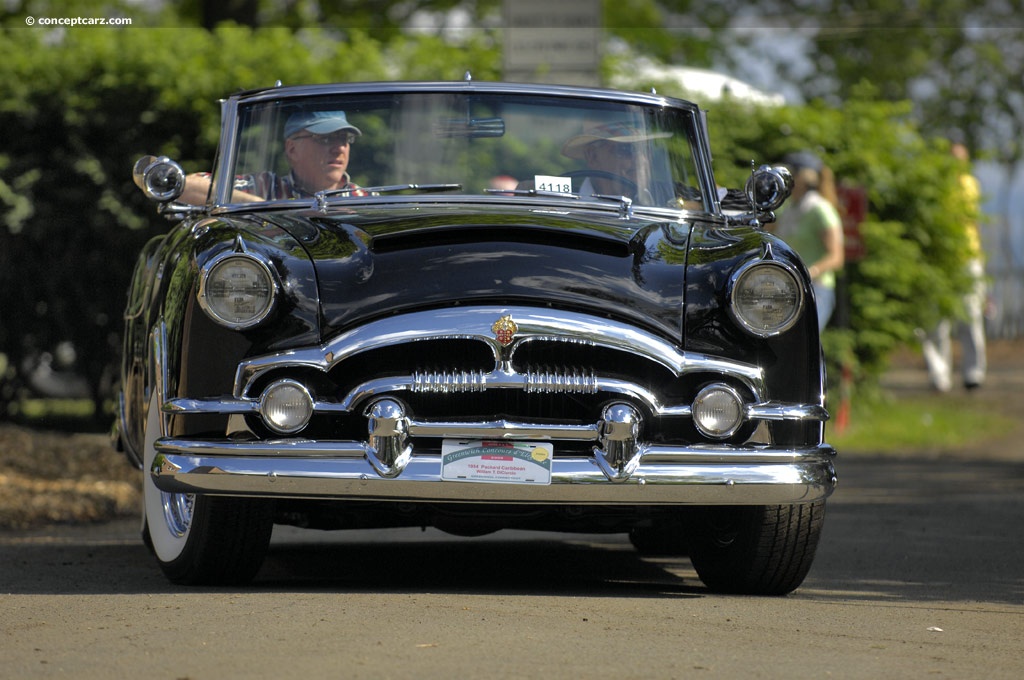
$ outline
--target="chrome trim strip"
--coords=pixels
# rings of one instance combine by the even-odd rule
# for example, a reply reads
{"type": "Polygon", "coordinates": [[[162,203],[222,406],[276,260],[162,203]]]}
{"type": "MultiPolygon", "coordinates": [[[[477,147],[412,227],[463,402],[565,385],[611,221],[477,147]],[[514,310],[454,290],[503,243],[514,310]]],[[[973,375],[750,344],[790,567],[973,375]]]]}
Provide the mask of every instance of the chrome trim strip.
{"type": "Polygon", "coordinates": [[[633,353],[663,366],[677,376],[694,371],[712,371],[741,380],[750,387],[759,402],[766,393],[763,370],[755,365],[732,361],[702,354],[681,352],[672,343],[628,324],[579,313],[520,306],[503,307],[480,306],[422,311],[379,320],[355,328],[318,347],[303,348],[254,358],[240,363],[236,373],[234,396],[240,398],[248,394],[253,382],[268,371],[289,367],[305,367],[328,371],[336,364],[363,352],[417,341],[462,339],[482,342],[490,348],[497,365],[512,358],[517,348],[524,343],[537,340],[585,344],[633,353]],[[519,329],[511,345],[506,348],[495,337],[491,327],[496,320],[505,315],[512,315],[519,329]]]}
{"type": "Polygon", "coordinates": [[[141,455],[132,444],[128,429],[127,404],[124,392],[122,390],[118,395],[118,401],[117,405],[118,413],[118,418],[111,433],[111,441],[116,449],[119,442],[124,448],[124,450],[129,460],[136,468],[141,469],[144,465],[144,461],[141,455]]]}
{"type": "MultiPolygon", "coordinates": [[[[163,407],[164,413],[185,415],[196,414],[259,414],[259,401],[255,399],[234,399],[222,398],[200,399],[177,398],[168,400],[163,407]]],[[[787,420],[825,422],[830,417],[826,409],[819,405],[795,404],[780,402],[767,402],[746,405],[746,420],[782,421],[787,420]]],[[[411,378],[388,378],[361,386],[340,402],[314,401],[314,412],[321,414],[336,412],[352,412],[358,404],[375,395],[410,389],[411,378]]],[[[655,397],[635,386],[616,388],[629,383],[608,380],[600,383],[606,391],[631,395],[646,404],[652,412],[660,416],[690,417],[691,405],[664,406],[658,403],[655,397]]],[[[548,429],[560,431],[572,430],[576,426],[566,425],[545,425],[548,429]]],[[[432,424],[413,420],[418,427],[425,428],[432,424]]],[[[536,428],[536,425],[520,424],[524,428],[536,428]]],[[[473,423],[472,427],[482,427],[485,423],[473,423]]],[[[430,433],[422,436],[435,436],[430,433]]]]}
{"type": "MultiPolygon", "coordinates": [[[[566,385],[561,388],[543,383],[543,377],[538,378],[536,374],[521,374],[509,368],[500,368],[486,374],[477,374],[467,388],[462,390],[455,388],[436,390],[443,393],[470,392],[479,392],[490,389],[519,389],[528,393],[538,393],[571,392],[587,394],[594,394],[601,391],[627,395],[646,405],[652,413],[662,416],[690,416],[691,408],[690,404],[666,405],[661,403],[656,395],[638,385],[620,379],[592,376],[578,389],[572,389],[573,385],[566,385]]],[[[356,410],[359,404],[373,396],[399,391],[424,392],[421,381],[416,375],[408,376],[396,376],[369,381],[357,386],[338,402],[319,402],[315,409],[327,412],[350,412],[356,410]]]]}
{"type": "Polygon", "coordinates": [[[807,405],[803,404],[795,404],[774,401],[757,404],[748,404],[746,410],[746,416],[749,421],[755,419],[776,421],[789,420],[812,421],[827,421],[830,417],[826,408],[816,404],[807,405]]]}
{"type": "Polygon", "coordinates": [[[415,500],[528,504],[537,503],[624,504],[779,504],[808,502],[825,498],[835,489],[834,450],[827,446],[794,449],[646,446],[640,451],[640,462],[628,477],[611,483],[591,456],[556,458],[553,462],[551,485],[510,485],[486,483],[448,483],[441,481],[441,457],[435,453],[414,455],[397,477],[383,478],[366,459],[364,445],[357,442],[197,442],[163,437],[156,444],[158,455],[151,472],[157,488],[168,492],[299,498],[415,500]]]}
{"type": "Polygon", "coordinates": [[[193,414],[259,414],[259,399],[243,399],[239,400],[226,398],[211,398],[205,399],[183,398],[174,398],[167,401],[164,405],[163,409],[165,413],[188,415],[193,414]]]}
{"type": "Polygon", "coordinates": [[[575,425],[537,424],[498,420],[482,422],[427,422],[410,420],[410,434],[414,436],[428,437],[525,440],[598,441],[600,428],[599,424],[575,425]]]}

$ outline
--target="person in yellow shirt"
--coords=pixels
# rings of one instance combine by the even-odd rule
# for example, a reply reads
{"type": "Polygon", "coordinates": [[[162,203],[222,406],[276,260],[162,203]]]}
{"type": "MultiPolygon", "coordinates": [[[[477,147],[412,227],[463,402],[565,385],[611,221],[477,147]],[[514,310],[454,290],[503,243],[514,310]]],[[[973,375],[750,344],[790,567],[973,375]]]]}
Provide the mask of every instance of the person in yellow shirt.
{"type": "MultiPolygon", "coordinates": [[[[952,335],[955,327],[962,351],[961,370],[965,389],[974,390],[983,384],[987,370],[985,329],[983,311],[986,292],[984,273],[983,251],[977,223],[971,222],[964,225],[970,253],[968,268],[973,281],[972,289],[962,298],[964,316],[957,320],[944,319],[922,339],[922,348],[932,386],[941,393],[952,390],[953,376],[952,335]]],[[[970,157],[967,148],[961,143],[953,143],[950,151],[964,166],[965,170],[959,178],[964,201],[968,202],[972,213],[976,213],[980,202],[980,186],[976,178],[968,171],[970,157]]]]}

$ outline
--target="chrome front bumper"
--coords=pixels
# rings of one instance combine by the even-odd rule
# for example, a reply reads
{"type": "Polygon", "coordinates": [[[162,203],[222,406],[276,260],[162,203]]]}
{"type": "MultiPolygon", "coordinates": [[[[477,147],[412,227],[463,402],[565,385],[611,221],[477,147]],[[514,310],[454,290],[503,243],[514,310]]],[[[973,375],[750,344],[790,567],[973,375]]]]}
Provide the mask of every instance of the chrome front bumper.
{"type": "Polygon", "coordinates": [[[525,307],[473,307],[419,312],[377,321],[340,335],[324,345],[249,359],[238,366],[233,395],[206,399],[175,398],[161,391],[161,410],[167,418],[206,414],[259,417],[263,400],[256,386],[264,376],[298,369],[326,372],[365,351],[424,341],[457,339],[486,344],[493,355],[494,369],[485,373],[449,372],[392,376],[359,384],[346,393],[310,401],[310,411],[321,416],[362,413],[367,422],[366,440],[335,441],[293,438],[282,439],[162,437],[155,440],[155,459],[150,471],[157,487],[166,492],[295,498],[533,504],[654,505],[719,504],[781,504],[811,502],[825,498],[835,489],[834,450],[826,444],[790,447],[761,438],[739,445],[720,443],[665,445],[644,439],[643,411],[665,418],[693,418],[691,403],[666,403],[643,385],[595,372],[538,373],[516,368],[516,350],[533,342],[551,342],[623,352],[657,364],[680,377],[697,371],[743,384],[753,399],[741,405],[743,422],[784,421],[821,424],[829,417],[822,404],[784,403],[770,400],[760,367],[680,350],[664,339],[624,324],[580,314],[525,307]],[[405,402],[407,395],[473,393],[489,390],[549,393],[607,394],[612,401],[588,424],[517,422],[504,419],[442,422],[418,419],[405,402]],[[441,453],[427,443],[450,438],[480,441],[550,442],[555,448],[548,485],[444,480],[441,453]],[[496,320],[515,321],[515,333],[499,341],[496,320]],[[559,442],[568,442],[576,448],[558,450],[559,442]]]}
{"type": "Polygon", "coordinates": [[[757,445],[746,447],[697,446],[689,447],[645,446],[629,476],[611,479],[596,455],[554,458],[550,485],[530,485],[443,481],[441,475],[441,455],[436,453],[413,453],[399,474],[386,478],[369,462],[373,451],[361,442],[268,441],[258,442],[200,441],[164,438],[156,442],[157,455],[151,472],[156,486],[166,492],[294,498],[532,504],[643,505],[736,504],[768,505],[810,502],[826,498],[835,489],[834,450],[827,445],[797,450],[778,450],[757,445]]]}

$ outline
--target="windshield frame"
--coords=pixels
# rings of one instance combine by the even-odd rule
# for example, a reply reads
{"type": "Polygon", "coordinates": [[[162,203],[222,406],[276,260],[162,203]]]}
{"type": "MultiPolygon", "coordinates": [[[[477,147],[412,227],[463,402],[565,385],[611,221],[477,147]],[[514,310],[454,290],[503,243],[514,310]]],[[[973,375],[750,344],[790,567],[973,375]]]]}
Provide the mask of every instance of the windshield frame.
{"type": "MultiPolygon", "coordinates": [[[[235,189],[235,168],[240,154],[239,139],[244,117],[256,105],[298,105],[305,99],[320,99],[331,96],[378,97],[425,94],[438,95],[522,98],[524,102],[540,99],[585,107],[630,107],[679,120],[679,130],[686,133],[695,188],[699,195],[685,206],[640,205],[633,201],[626,211],[643,210],[674,214],[695,210],[718,215],[720,208],[713,175],[704,113],[692,102],[658,95],[566,86],[472,82],[428,82],[358,83],[274,88],[238,94],[222,101],[221,140],[214,169],[210,202],[214,209],[254,208],[253,203],[243,204],[232,199],[235,189]]],[[[448,201],[539,203],[557,203],[564,207],[623,211],[623,203],[618,196],[601,197],[609,200],[582,201],[574,194],[538,192],[527,193],[504,193],[494,192],[443,194],[439,197],[424,191],[413,196],[389,192],[376,195],[345,195],[343,199],[326,195],[312,195],[307,201],[298,199],[264,201],[260,205],[267,208],[308,204],[323,209],[342,200],[349,204],[371,202],[448,201]]]]}

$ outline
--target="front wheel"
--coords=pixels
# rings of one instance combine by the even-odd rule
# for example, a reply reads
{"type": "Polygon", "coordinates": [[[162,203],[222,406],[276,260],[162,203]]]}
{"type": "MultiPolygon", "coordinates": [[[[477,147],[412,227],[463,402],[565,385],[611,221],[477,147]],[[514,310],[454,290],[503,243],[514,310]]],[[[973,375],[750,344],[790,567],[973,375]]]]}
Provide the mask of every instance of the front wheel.
{"type": "Polygon", "coordinates": [[[811,566],[824,523],[825,501],[804,504],[765,506],[714,506],[695,509],[689,536],[690,559],[702,582],[714,592],[764,595],[784,595],[797,588],[803,581],[811,566]]]}
{"type": "Polygon", "coordinates": [[[174,583],[185,585],[235,585],[250,582],[261,566],[269,544],[273,525],[273,506],[270,500],[210,497],[192,494],[168,493],[157,489],[149,472],[156,457],[155,442],[161,436],[162,420],[155,395],[150,404],[145,435],[143,482],[144,491],[143,524],[144,538],[153,551],[165,576],[174,583]]]}

